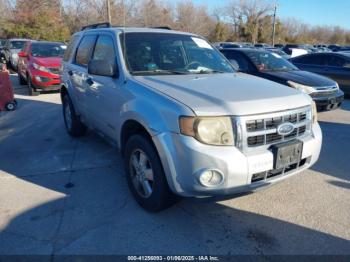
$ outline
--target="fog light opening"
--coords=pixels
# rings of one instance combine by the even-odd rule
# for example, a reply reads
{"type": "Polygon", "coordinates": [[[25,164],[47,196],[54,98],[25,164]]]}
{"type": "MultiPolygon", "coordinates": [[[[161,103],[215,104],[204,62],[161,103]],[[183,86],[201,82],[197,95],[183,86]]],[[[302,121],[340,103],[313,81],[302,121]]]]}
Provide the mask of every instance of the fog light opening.
{"type": "Polygon", "coordinates": [[[221,171],[213,169],[204,169],[206,170],[201,170],[198,174],[198,178],[199,182],[202,186],[209,187],[216,187],[220,186],[223,182],[224,181],[224,177],[221,171]]]}

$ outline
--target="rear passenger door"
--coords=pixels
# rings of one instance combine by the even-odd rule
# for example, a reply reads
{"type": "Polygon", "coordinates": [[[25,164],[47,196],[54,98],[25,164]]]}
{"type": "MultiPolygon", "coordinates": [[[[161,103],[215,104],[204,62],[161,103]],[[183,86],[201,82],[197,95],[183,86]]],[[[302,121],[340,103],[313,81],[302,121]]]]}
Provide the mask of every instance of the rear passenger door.
{"type": "Polygon", "coordinates": [[[308,71],[324,75],[326,74],[326,63],[327,57],[323,54],[318,54],[316,55],[306,55],[302,57],[298,58],[295,59],[295,62],[293,61],[298,68],[302,70],[308,71]]]}
{"type": "MultiPolygon", "coordinates": [[[[89,106],[90,115],[93,116],[95,128],[99,130],[110,138],[115,139],[116,137],[116,131],[119,121],[118,114],[121,110],[123,98],[121,90],[123,83],[122,77],[117,76],[113,77],[94,75],[88,75],[90,80],[86,90],[86,101],[89,106]]],[[[117,49],[117,42],[113,33],[99,33],[91,60],[106,60],[116,65],[116,69],[121,66],[118,66],[117,49]]]]}

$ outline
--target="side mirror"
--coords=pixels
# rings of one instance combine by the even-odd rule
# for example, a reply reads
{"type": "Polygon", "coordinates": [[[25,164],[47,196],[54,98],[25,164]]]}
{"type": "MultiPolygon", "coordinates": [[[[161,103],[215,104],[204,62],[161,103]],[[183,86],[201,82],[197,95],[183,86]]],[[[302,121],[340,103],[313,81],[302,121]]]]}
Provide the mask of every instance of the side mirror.
{"type": "Polygon", "coordinates": [[[18,56],[24,58],[24,57],[28,57],[28,54],[25,52],[24,51],[20,51],[18,54],[18,56]]]}
{"type": "Polygon", "coordinates": [[[90,60],[90,61],[88,64],[88,74],[95,75],[111,77],[119,78],[119,75],[118,69],[116,63],[113,63],[108,60],[90,60]]]}

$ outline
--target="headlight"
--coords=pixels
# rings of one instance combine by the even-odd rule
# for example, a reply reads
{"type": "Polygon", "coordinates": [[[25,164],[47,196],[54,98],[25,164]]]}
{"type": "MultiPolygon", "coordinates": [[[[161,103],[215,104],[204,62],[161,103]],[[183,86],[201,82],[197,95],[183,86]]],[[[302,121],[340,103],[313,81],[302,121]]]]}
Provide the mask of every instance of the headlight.
{"type": "Polygon", "coordinates": [[[308,94],[312,93],[316,91],[315,88],[297,83],[296,83],[292,81],[287,81],[287,82],[290,86],[303,92],[307,94],[308,94]]]}
{"type": "Polygon", "coordinates": [[[312,102],[312,119],[314,124],[318,121],[317,112],[317,107],[315,102],[313,100],[312,102]]]}
{"type": "Polygon", "coordinates": [[[35,69],[46,72],[49,72],[49,70],[45,67],[39,65],[35,63],[32,64],[35,69]]]}
{"type": "Polygon", "coordinates": [[[179,122],[180,128],[180,132],[184,135],[191,136],[203,143],[211,145],[219,145],[230,146],[234,145],[234,137],[231,118],[229,117],[180,117],[179,122]]]}
{"type": "Polygon", "coordinates": [[[16,53],[12,53],[11,56],[13,59],[17,59],[18,58],[18,54],[16,53]]]}

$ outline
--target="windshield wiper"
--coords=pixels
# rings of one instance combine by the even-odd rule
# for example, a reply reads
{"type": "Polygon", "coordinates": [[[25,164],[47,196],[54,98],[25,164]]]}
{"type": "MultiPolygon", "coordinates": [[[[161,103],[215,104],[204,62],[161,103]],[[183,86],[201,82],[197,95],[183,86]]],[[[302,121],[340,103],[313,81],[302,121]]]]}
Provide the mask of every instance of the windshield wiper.
{"type": "Polygon", "coordinates": [[[155,69],[157,70],[152,70],[136,71],[131,71],[132,74],[152,74],[159,73],[172,74],[181,75],[188,74],[187,72],[181,71],[171,70],[167,70],[155,69]]]}
{"type": "Polygon", "coordinates": [[[201,70],[195,73],[200,74],[209,74],[222,73],[226,73],[226,72],[218,70],[201,70]]]}

